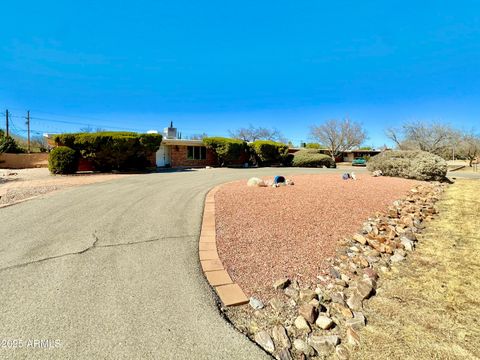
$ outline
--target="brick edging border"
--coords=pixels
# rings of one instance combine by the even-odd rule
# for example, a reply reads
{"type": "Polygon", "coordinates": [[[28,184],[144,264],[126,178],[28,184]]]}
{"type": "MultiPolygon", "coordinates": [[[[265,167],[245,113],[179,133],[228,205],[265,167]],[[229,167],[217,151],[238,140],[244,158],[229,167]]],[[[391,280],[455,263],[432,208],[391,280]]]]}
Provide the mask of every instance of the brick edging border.
{"type": "Polygon", "coordinates": [[[233,282],[228,273],[225,269],[218,255],[216,243],[215,212],[215,201],[214,197],[221,185],[219,185],[210,190],[207,194],[205,200],[201,231],[199,241],[199,257],[203,273],[209,284],[214,289],[224,306],[233,306],[240,305],[250,302],[239,285],[233,282]]]}

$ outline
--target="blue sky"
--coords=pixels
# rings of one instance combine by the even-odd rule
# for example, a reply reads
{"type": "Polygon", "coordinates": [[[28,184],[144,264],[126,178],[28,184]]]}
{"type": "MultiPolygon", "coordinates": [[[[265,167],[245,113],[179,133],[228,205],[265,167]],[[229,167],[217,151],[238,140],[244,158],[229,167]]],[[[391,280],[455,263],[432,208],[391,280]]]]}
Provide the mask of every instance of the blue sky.
{"type": "Polygon", "coordinates": [[[251,124],[268,127],[275,126],[296,143],[308,139],[309,126],[333,118],[348,117],[365,125],[369,136],[366,144],[379,146],[387,142],[383,134],[386,127],[414,120],[441,121],[467,129],[475,127],[480,130],[480,5],[477,1],[282,1],[121,1],[45,1],[4,1],[0,7],[2,22],[0,37],[0,109],[8,108],[14,115],[14,124],[21,132],[25,127],[21,118],[27,109],[32,110],[32,128],[42,132],[78,130],[84,123],[94,127],[143,130],[163,128],[172,120],[185,135],[202,132],[212,135],[227,135],[228,130],[251,124]]]}

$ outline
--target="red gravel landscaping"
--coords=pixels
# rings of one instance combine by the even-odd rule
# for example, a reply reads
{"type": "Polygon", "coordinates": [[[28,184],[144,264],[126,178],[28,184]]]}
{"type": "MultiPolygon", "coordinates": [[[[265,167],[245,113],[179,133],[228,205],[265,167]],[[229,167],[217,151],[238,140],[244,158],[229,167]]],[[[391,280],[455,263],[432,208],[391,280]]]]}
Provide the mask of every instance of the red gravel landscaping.
{"type": "Polygon", "coordinates": [[[315,283],[316,277],[324,270],[324,260],[334,255],[336,242],[343,237],[351,235],[360,230],[365,220],[376,212],[384,210],[394,201],[401,198],[420,182],[406,179],[360,175],[360,180],[342,180],[340,174],[328,174],[324,175],[298,175],[290,177],[296,185],[276,188],[268,187],[247,187],[246,180],[223,185],[215,195],[216,207],[216,230],[218,253],[226,269],[234,281],[239,284],[248,296],[256,296],[263,300],[268,300],[273,293],[272,283],[279,278],[286,277],[299,280],[300,285],[315,283]]]}

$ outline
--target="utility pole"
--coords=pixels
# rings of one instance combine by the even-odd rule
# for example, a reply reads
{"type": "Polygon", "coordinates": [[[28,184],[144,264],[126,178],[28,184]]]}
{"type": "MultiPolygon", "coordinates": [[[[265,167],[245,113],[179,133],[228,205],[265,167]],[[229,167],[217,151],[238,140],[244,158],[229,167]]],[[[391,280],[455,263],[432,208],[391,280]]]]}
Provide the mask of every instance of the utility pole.
{"type": "Polygon", "coordinates": [[[28,109],[27,114],[27,147],[27,152],[30,153],[30,112],[28,109]]]}
{"type": "Polygon", "coordinates": [[[7,108],[6,113],[6,137],[10,136],[9,135],[9,112],[7,108]]]}

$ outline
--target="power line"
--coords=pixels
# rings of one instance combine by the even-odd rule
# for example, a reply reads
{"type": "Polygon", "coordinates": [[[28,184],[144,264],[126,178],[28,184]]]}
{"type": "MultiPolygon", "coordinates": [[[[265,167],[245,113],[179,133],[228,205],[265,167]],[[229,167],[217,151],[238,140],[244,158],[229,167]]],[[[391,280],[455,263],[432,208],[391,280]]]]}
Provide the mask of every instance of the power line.
{"type": "MultiPolygon", "coordinates": [[[[68,117],[73,118],[88,120],[93,120],[93,122],[83,122],[75,121],[61,120],[44,117],[29,116],[31,120],[36,120],[49,122],[66,124],[73,125],[101,127],[113,129],[126,130],[141,132],[145,131],[144,129],[124,127],[117,126],[97,123],[95,122],[99,121],[103,121],[100,119],[80,116],[64,115],[50,113],[46,113],[56,116],[68,117]]],[[[25,118],[17,115],[10,115],[9,113],[9,118],[13,117],[14,118],[25,118]]],[[[43,111],[39,113],[44,113],[43,111]]]]}
{"type": "Polygon", "coordinates": [[[32,115],[31,119],[34,120],[44,121],[57,123],[61,123],[73,125],[78,125],[91,127],[90,126],[109,128],[112,129],[127,130],[141,132],[145,130],[143,129],[136,128],[122,127],[103,124],[97,124],[78,122],[74,122],[62,120],[51,119],[39,117],[33,117],[32,115]]]}

